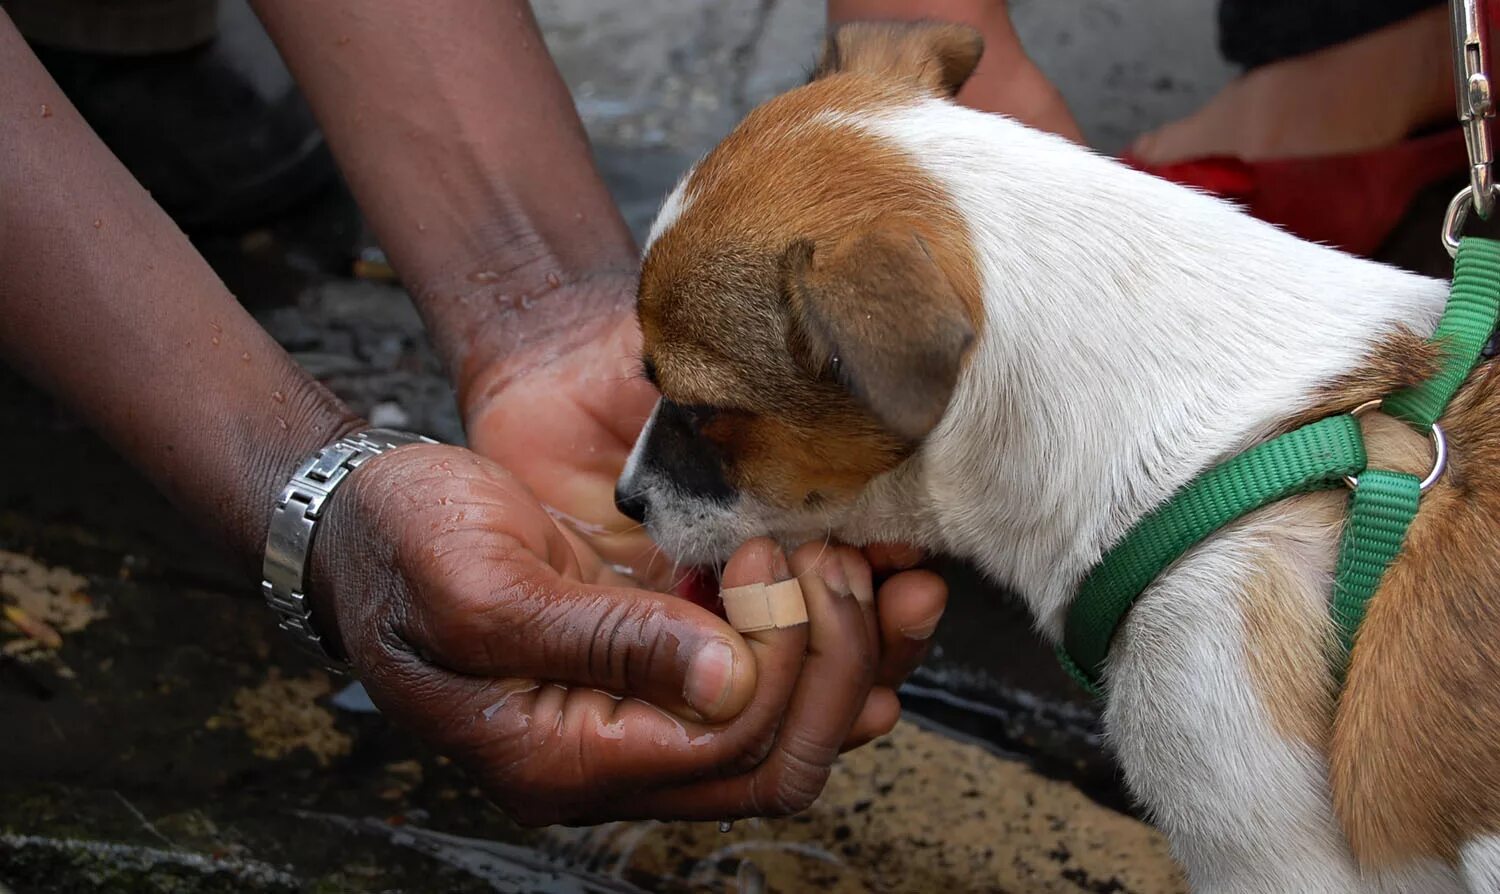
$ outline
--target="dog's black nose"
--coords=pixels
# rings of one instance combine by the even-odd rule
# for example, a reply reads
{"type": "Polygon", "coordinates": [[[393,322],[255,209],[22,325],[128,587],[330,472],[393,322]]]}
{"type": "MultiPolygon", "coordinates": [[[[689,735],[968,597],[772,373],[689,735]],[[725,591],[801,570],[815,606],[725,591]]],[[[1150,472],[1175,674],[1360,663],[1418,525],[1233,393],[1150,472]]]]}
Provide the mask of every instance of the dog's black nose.
{"type": "Polygon", "coordinates": [[[614,495],[615,505],[620,512],[636,522],[645,523],[647,518],[648,505],[643,493],[626,493],[617,485],[614,495]]]}

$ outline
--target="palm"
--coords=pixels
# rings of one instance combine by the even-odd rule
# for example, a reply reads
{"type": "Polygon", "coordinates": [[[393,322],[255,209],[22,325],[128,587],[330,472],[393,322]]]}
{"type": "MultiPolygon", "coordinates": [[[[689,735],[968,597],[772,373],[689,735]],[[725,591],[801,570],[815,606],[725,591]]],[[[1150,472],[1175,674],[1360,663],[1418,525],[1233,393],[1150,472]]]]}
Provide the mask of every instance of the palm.
{"type": "Polygon", "coordinates": [[[615,510],[613,496],[616,479],[657,395],[637,373],[640,338],[634,317],[623,313],[587,342],[566,351],[538,368],[514,374],[498,368],[488,375],[494,383],[471,400],[467,420],[469,444],[477,452],[501,464],[527,483],[539,501],[553,511],[562,526],[581,538],[608,563],[628,569],[641,581],[659,585],[672,582],[673,566],[660,557],[645,531],[615,510]]]}

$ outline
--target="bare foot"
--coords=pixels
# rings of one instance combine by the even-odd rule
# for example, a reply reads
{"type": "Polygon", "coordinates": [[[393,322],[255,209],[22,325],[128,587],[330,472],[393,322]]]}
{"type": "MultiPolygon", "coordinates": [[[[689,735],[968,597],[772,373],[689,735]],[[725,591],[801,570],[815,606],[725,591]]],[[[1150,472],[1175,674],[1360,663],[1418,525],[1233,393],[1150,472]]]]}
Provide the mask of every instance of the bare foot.
{"type": "Polygon", "coordinates": [[[980,31],[985,41],[984,53],[973,75],[960,91],[956,99],[972,108],[1010,116],[1029,126],[1050,131],[1082,144],[1083,136],[1060,93],[1027,56],[1012,25],[1005,0],[847,0],[828,0],[828,20],[831,26],[854,20],[939,21],[970,25],[980,31]]]}
{"type": "Polygon", "coordinates": [[[1454,114],[1446,7],[1438,7],[1337,46],[1253,70],[1229,85],[1197,113],[1139,137],[1130,152],[1146,163],[1165,164],[1186,159],[1220,156],[1238,157],[1248,161],[1352,153],[1379,148],[1401,141],[1415,129],[1454,114]]]}

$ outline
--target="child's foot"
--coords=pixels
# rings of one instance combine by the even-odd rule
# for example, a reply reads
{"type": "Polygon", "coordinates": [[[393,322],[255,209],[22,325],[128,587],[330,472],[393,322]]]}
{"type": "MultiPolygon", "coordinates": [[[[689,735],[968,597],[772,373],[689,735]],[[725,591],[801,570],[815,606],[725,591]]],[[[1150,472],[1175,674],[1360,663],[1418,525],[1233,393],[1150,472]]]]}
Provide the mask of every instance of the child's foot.
{"type": "Polygon", "coordinates": [[[1329,49],[1254,69],[1228,86],[1195,114],[1141,136],[1129,151],[1139,161],[1154,165],[1219,156],[1237,157],[1249,161],[1357,153],[1392,145],[1424,126],[1454,115],[1447,12],[1441,6],[1329,49]]]}

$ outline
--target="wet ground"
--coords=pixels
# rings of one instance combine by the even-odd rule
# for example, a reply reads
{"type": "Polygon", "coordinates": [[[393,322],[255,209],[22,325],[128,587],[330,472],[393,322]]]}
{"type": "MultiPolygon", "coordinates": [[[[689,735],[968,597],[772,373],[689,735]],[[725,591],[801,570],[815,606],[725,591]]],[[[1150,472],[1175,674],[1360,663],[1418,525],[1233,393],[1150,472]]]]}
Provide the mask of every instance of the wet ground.
{"type": "MultiPolygon", "coordinates": [[[[456,769],[370,711],[357,692],[316,670],[276,634],[251,582],[242,579],[130,470],[45,398],[0,369],[0,510],[0,603],[24,613],[0,624],[0,893],[43,891],[842,891],[1173,892],[1182,888],[1159,836],[1131,817],[1115,766],[1099,745],[1094,708],[1031,636],[1021,612],[962,568],[949,569],[957,593],[932,658],[903,693],[908,717],[894,735],[843,760],[818,806],[788,821],[741,823],[726,835],[710,825],[631,823],[586,830],[520,831],[485,802],[456,769]]],[[[673,179],[759,99],[800,82],[815,52],[822,4],[771,0],[580,0],[536,4],[553,50],[576,93],[608,180],[638,232],[673,179]]],[[[358,409],[380,422],[461,440],[451,395],[400,287],[351,275],[369,245],[347,196],[335,188],[263,231],[199,241],[223,276],[283,346],[358,409]]],[[[1161,2],[1012,0],[1021,32],[1102,150],[1115,150],[1139,130],[1192,108],[1231,74],[1216,57],[1207,0],[1161,2]]],[[[1441,275],[1445,261],[1433,237],[1447,192],[1428,195],[1391,246],[1391,258],[1441,275]]],[[[235,39],[258,40],[238,7],[226,12],[235,39]]]]}

